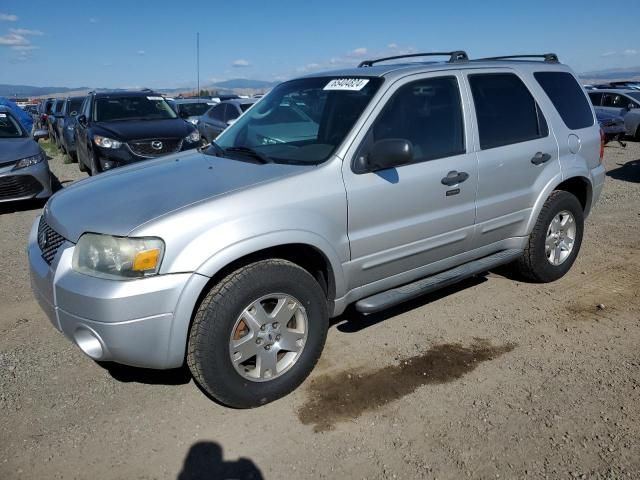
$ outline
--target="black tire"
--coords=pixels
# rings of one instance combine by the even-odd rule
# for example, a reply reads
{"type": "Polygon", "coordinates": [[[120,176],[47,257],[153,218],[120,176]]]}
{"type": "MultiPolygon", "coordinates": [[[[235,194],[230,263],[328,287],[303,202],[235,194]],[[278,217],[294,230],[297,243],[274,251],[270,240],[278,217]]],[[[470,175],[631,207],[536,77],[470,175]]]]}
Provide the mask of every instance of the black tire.
{"type": "Polygon", "coordinates": [[[84,172],[86,173],[88,171],[82,159],[78,153],[77,156],[78,167],[80,171],[80,172],[84,172]]]}
{"type": "Polygon", "coordinates": [[[640,125],[638,125],[638,126],[635,133],[634,138],[635,141],[640,142],[640,125]]]}
{"type": "Polygon", "coordinates": [[[516,263],[518,273],[528,280],[541,283],[552,282],[564,276],[572,266],[580,250],[584,228],[584,214],[582,206],[576,196],[566,191],[553,191],[544,204],[531,234],[523,255],[516,263]],[[559,265],[553,265],[547,258],[545,250],[545,243],[549,227],[555,216],[562,211],[567,211],[573,215],[576,225],[576,232],[573,247],[568,257],[559,265]]]}
{"type": "Polygon", "coordinates": [[[318,282],[305,270],[293,263],[280,259],[269,259],[249,264],[228,275],[210,290],[201,303],[195,315],[188,339],[187,363],[195,380],[212,397],[223,404],[237,408],[250,408],[260,406],[287,395],[303,382],[315,366],[323,349],[329,325],[326,297],[318,282]],[[235,370],[229,352],[229,340],[236,321],[244,309],[257,299],[276,292],[293,296],[304,305],[308,319],[306,343],[297,361],[285,372],[272,380],[257,382],[246,379],[235,370]]]}
{"type": "Polygon", "coordinates": [[[89,161],[88,172],[90,176],[94,176],[100,173],[101,171],[100,167],[99,162],[92,150],[89,150],[89,161]]]}

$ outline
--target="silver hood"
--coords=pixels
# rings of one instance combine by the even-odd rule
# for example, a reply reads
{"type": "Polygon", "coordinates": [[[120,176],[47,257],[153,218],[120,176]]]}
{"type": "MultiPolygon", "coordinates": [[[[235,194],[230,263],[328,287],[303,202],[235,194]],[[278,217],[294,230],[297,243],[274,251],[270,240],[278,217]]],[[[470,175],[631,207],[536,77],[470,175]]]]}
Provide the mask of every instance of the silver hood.
{"type": "Polygon", "coordinates": [[[234,191],[303,171],[313,166],[274,164],[257,164],[252,162],[216,157],[192,151],[143,162],[132,166],[114,170],[79,182],[55,194],[46,205],[44,215],[48,224],[62,236],[75,243],[84,232],[91,232],[125,236],[142,224],[194,203],[201,202],[234,191]]]}

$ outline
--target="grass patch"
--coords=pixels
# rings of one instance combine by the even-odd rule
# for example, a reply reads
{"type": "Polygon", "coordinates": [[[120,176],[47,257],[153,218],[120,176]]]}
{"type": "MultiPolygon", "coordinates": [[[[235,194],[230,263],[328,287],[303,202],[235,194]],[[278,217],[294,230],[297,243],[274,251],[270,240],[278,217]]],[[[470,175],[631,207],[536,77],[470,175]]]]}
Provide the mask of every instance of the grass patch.
{"type": "Polygon", "coordinates": [[[48,156],[52,158],[56,156],[59,152],[55,144],[49,139],[45,140],[42,140],[38,143],[48,156]]]}

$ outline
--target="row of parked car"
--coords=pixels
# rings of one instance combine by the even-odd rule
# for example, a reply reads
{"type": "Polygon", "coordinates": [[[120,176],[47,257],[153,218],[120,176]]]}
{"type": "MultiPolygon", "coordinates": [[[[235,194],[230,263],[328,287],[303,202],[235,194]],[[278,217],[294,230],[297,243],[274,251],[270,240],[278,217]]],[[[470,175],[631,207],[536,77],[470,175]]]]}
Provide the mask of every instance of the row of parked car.
{"type": "Polygon", "coordinates": [[[147,89],[139,91],[92,92],[85,96],[46,100],[41,103],[34,119],[36,127],[47,130],[52,141],[73,160],[77,162],[80,170],[93,175],[114,168],[147,159],[207,145],[254,103],[257,99],[242,99],[236,95],[221,96],[214,99],[199,98],[189,99],[172,99],[147,89]]]}

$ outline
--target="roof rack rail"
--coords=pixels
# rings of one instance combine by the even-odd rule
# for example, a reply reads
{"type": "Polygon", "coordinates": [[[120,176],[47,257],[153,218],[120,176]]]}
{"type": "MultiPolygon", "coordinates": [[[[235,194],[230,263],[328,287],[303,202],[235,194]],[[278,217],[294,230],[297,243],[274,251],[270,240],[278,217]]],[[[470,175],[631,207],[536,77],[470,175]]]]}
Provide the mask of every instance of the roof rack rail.
{"type": "Polygon", "coordinates": [[[371,67],[373,64],[385,61],[398,59],[418,57],[435,56],[449,56],[448,63],[454,63],[468,61],[469,59],[467,53],[464,51],[452,51],[450,52],[436,52],[416,53],[401,55],[386,57],[375,59],[362,61],[358,66],[358,68],[367,67],[371,67]]]}
{"type": "Polygon", "coordinates": [[[543,54],[532,54],[512,55],[504,56],[486,57],[477,60],[487,61],[488,60],[502,60],[528,58],[542,58],[547,63],[560,63],[557,54],[553,53],[547,53],[543,54]]]}

